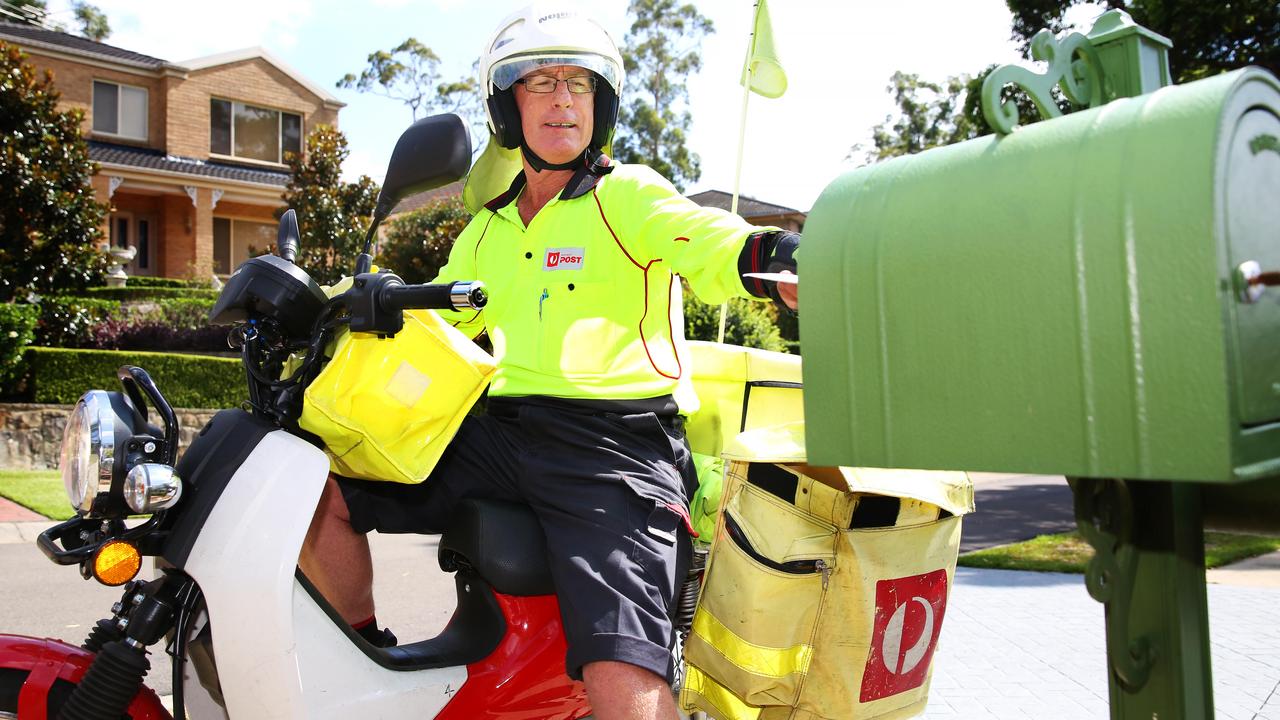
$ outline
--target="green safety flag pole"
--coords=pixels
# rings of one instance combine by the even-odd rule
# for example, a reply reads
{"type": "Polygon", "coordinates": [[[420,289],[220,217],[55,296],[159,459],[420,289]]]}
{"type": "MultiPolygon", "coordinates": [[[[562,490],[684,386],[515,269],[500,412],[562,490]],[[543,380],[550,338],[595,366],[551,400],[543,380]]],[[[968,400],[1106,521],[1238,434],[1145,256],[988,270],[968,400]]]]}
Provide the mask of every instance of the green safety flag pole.
{"type": "MultiPolygon", "coordinates": [[[[737,158],[730,213],[737,213],[744,152],[747,111],[749,96],[753,91],[767,98],[776,99],[786,91],[787,80],[776,50],[766,0],[757,0],[754,9],[754,19],[742,76],[740,81],[744,88],[741,110],[737,158]]],[[[720,307],[718,342],[723,343],[727,316],[727,302],[720,307]]]]}

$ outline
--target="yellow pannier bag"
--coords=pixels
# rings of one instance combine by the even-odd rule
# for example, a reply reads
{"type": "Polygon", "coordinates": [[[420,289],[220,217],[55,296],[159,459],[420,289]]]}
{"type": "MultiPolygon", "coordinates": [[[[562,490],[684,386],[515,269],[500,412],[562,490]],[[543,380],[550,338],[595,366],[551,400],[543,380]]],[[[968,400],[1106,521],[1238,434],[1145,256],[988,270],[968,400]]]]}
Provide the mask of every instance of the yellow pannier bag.
{"type": "Polygon", "coordinates": [[[686,711],[701,710],[720,720],[838,720],[906,718],[924,712],[933,657],[938,642],[956,562],[962,515],[973,509],[972,485],[965,473],[816,467],[805,465],[802,422],[741,433],[724,451],[726,466],[721,511],[690,636],[685,645],[686,676],[680,702],[686,711]]]}
{"type": "Polygon", "coordinates": [[[423,482],[496,370],[493,358],[431,310],[405,310],[403,330],[390,338],[380,338],[375,334],[340,331],[333,345],[332,358],[305,392],[299,427],[321,437],[334,472],[349,477],[405,483],[423,482]]]}
{"type": "Polygon", "coordinates": [[[692,389],[696,393],[698,409],[689,416],[685,428],[692,452],[718,457],[739,433],[747,429],[803,421],[803,401],[801,391],[801,358],[797,355],[704,341],[689,341],[692,389]]]}

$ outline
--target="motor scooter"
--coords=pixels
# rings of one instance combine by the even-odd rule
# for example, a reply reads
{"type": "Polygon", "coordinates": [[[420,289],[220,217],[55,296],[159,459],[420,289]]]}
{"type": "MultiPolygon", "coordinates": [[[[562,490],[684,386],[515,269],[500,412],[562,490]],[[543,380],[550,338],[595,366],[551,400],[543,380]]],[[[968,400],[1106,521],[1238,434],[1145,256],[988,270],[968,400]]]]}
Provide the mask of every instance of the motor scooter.
{"type": "MultiPolygon", "coordinates": [[[[38,546],[54,563],[79,566],[84,577],[123,587],[121,599],[81,645],[0,634],[0,717],[88,719],[217,718],[390,718],[574,720],[590,714],[584,687],[564,674],[565,641],[547,564],[544,537],[531,511],[519,505],[490,501],[464,501],[439,544],[439,564],[456,577],[457,608],[446,628],[434,638],[397,647],[375,648],[351,629],[297,568],[299,553],[330,469],[327,456],[298,424],[304,390],[322,367],[326,346],[339,328],[394,336],[407,309],[483,307],[487,297],[480,283],[410,285],[390,272],[371,272],[367,242],[349,290],[330,299],[296,264],[297,220],[290,210],[280,219],[279,256],[263,255],[241,265],[225,285],[211,313],[212,322],[232,325],[233,345],[239,347],[249,386],[246,406],[218,412],[178,458],[178,426],[174,411],[144,369],[127,366],[118,371],[123,392],[90,391],[76,404],[64,434],[61,467],[77,516],[42,533],[38,546]],[[173,657],[173,715],[144,683],[150,646],[161,646],[173,657]],[[154,579],[136,580],[143,557],[155,558],[154,579]]],[[[368,237],[402,198],[462,178],[471,161],[469,134],[457,115],[424,118],[404,133],[394,151],[368,237]]]]}

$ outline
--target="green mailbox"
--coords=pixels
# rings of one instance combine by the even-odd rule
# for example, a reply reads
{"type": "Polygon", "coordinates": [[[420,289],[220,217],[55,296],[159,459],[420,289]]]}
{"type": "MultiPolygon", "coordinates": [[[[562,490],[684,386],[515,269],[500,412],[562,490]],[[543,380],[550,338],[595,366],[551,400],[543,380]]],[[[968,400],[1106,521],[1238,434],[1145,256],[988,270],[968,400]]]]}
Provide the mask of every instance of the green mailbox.
{"type": "Polygon", "coordinates": [[[1036,35],[1031,53],[1050,67],[1042,74],[1011,66],[993,71],[983,88],[984,113],[999,134],[855,170],[831,183],[812,208],[804,233],[801,331],[808,458],[814,464],[1066,475],[1072,484],[1078,530],[1096,551],[1084,579],[1090,595],[1105,605],[1112,718],[1171,719],[1213,717],[1203,545],[1204,523],[1254,530],[1280,531],[1280,286],[1280,233],[1280,80],[1253,67],[1178,86],[1168,85],[1167,40],[1111,10],[1086,34],[1036,35]],[[1019,114],[1002,94],[1009,82],[1024,88],[1047,121],[1015,129],[1019,114]],[[1053,87],[1072,103],[1089,108],[1062,117],[1053,87]]]}
{"type": "Polygon", "coordinates": [[[805,227],[802,345],[807,366],[825,370],[805,377],[807,414],[809,456],[814,463],[1226,482],[1280,475],[1280,290],[1250,283],[1280,269],[1280,82],[1263,70],[1245,69],[1022,127],[1005,137],[989,136],[856,170],[836,180],[819,196],[805,227]]]}

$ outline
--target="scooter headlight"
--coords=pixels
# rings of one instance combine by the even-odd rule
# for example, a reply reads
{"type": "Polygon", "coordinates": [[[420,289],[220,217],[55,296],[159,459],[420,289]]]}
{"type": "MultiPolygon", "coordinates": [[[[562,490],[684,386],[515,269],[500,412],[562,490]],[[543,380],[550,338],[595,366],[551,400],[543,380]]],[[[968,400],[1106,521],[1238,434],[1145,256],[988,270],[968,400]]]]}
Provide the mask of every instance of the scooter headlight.
{"type": "Polygon", "coordinates": [[[61,470],[69,500],[78,513],[121,514],[127,512],[118,497],[112,498],[113,483],[118,493],[124,476],[127,445],[135,433],[135,427],[145,425],[132,405],[122,393],[93,390],[86,393],[75,406],[66,424],[61,451],[61,470]]]}
{"type": "Polygon", "coordinates": [[[90,512],[98,493],[110,491],[115,454],[117,417],[107,392],[97,390],[86,393],[76,404],[66,424],[61,451],[61,468],[65,487],[72,506],[79,512],[90,512]]]}
{"type": "Polygon", "coordinates": [[[157,463],[143,463],[133,467],[129,472],[124,485],[124,496],[127,504],[135,513],[148,514],[171,507],[181,498],[182,486],[180,479],[171,466],[157,463]]]}

